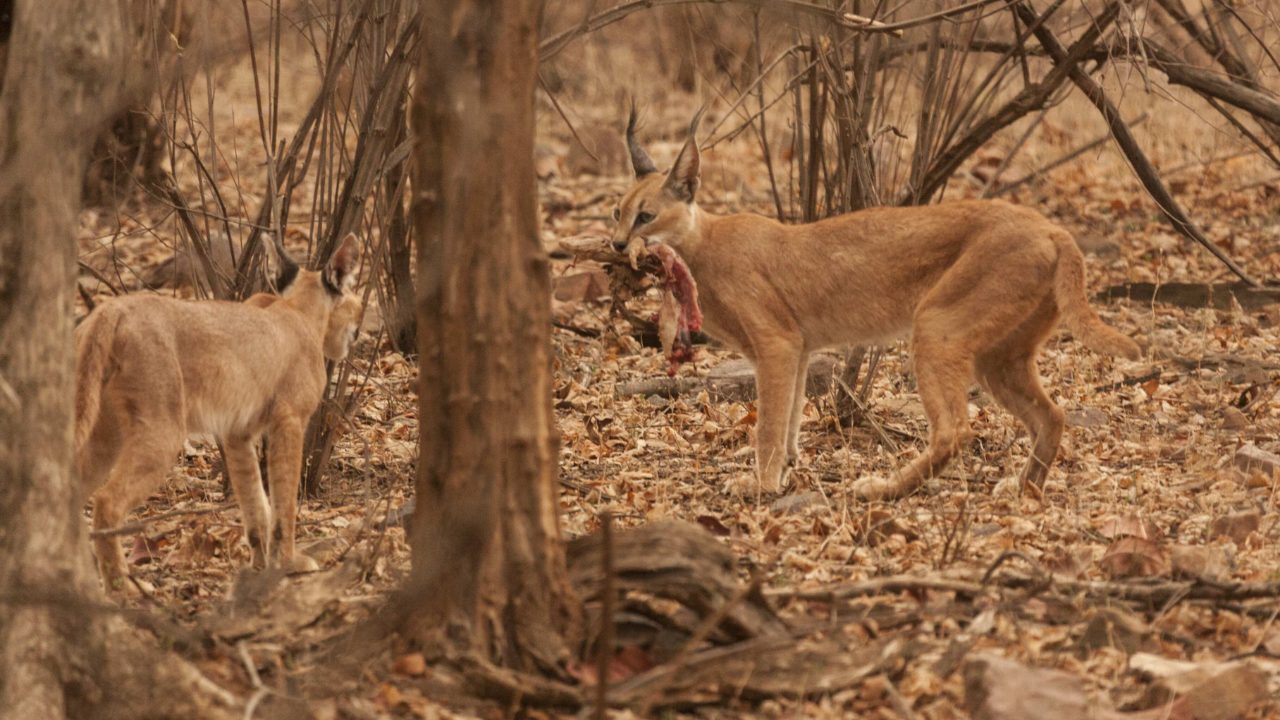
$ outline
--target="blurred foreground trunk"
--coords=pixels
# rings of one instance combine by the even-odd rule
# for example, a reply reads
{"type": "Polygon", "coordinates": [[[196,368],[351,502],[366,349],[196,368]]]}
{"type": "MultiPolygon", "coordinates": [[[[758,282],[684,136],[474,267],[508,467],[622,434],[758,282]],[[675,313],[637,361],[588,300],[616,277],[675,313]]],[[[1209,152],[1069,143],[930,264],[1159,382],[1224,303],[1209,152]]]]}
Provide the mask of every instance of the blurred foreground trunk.
{"type": "Polygon", "coordinates": [[[532,161],[537,31],[541,0],[427,0],[423,5],[422,51],[410,118],[417,138],[413,171],[413,217],[418,248],[418,344],[420,351],[420,452],[412,533],[413,567],[402,609],[406,633],[441,652],[461,651],[478,660],[522,670],[562,675],[580,613],[568,580],[558,516],[557,443],[551,404],[549,262],[539,237],[532,161]]]}
{"type": "Polygon", "coordinates": [[[162,655],[123,621],[115,609],[103,608],[82,514],[83,500],[72,465],[72,426],[74,395],[73,292],[76,276],[75,225],[88,143],[122,98],[125,82],[127,4],[102,0],[92,3],[51,0],[15,3],[12,35],[0,98],[0,307],[0,589],[0,718],[236,717],[227,709],[236,702],[177,659],[162,655]]]}

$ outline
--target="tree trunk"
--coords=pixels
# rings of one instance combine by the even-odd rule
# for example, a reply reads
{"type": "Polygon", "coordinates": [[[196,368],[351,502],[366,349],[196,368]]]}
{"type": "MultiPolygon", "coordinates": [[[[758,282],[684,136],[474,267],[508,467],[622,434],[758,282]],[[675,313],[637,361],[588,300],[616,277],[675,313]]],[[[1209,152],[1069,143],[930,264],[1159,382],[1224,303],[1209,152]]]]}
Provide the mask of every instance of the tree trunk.
{"type": "Polygon", "coordinates": [[[103,608],[82,515],[83,499],[72,466],[72,423],[74,391],[73,289],[76,278],[75,214],[79,207],[87,144],[121,100],[126,77],[126,2],[50,0],[15,2],[11,42],[0,97],[0,321],[0,593],[0,718],[231,716],[221,711],[235,700],[204,681],[202,687],[218,694],[220,707],[207,706],[194,686],[203,682],[185,663],[161,660],[113,610],[103,608]]]}
{"type": "Polygon", "coordinates": [[[462,652],[514,669],[562,674],[581,614],[569,585],[559,524],[556,475],[557,443],[551,406],[549,264],[539,236],[532,160],[537,31],[542,0],[426,0],[423,5],[422,51],[410,119],[417,138],[413,170],[413,217],[418,248],[418,344],[420,351],[420,447],[412,537],[413,571],[405,596],[406,629],[429,649],[462,652]]]}

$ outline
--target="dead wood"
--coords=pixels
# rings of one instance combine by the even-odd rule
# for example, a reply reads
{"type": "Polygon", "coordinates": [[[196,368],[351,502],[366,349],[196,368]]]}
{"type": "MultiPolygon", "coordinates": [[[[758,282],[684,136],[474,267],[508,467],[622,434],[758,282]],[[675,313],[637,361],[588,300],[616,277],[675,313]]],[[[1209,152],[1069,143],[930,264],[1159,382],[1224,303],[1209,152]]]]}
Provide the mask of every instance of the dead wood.
{"type": "Polygon", "coordinates": [[[975,597],[993,589],[972,580],[939,577],[898,575],[876,578],[854,583],[840,584],[809,590],[777,589],[764,592],[770,599],[792,599],[833,602],[855,598],[893,594],[904,592],[934,591],[953,592],[965,597],[975,597]]]}
{"type": "MultiPolygon", "coordinates": [[[[677,602],[700,617],[710,616],[738,595],[740,586],[737,576],[735,556],[722,544],[698,525],[677,521],[661,521],[614,533],[615,586],[620,594],[640,593],[677,602]]],[[[734,642],[784,632],[787,628],[760,593],[751,593],[726,613],[717,628],[717,638],[734,642]]],[[[580,595],[588,602],[600,600],[603,543],[598,534],[571,541],[567,551],[570,579],[580,595]]]]}
{"type": "MultiPolygon", "coordinates": [[[[990,196],[998,197],[1009,193],[1021,186],[1038,179],[1053,170],[1101,146],[1109,140],[1111,136],[1108,132],[1072,150],[1058,158],[1015,180],[1005,183],[1001,183],[988,191],[990,196]]],[[[1141,126],[1150,116],[1145,112],[1131,120],[1126,122],[1130,128],[1141,126]]]]}
{"type": "MultiPolygon", "coordinates": [[[[1218,73],[1188,63],[1173,52],[1150,38],[1138,38],[1135,42],[1125,45],[1114,43],[1094,47],[1080,54],[1080,61],[1100,62],[1122,60],[1142,63],[1161,72],[1171,84],[1180,85],[1208,98],[1214,98],[1249,113],[1262,122],[1273,122],[1280,117],[1280,101],[1264,88],[1235,81],[1218,73]]],[[[942,46],[974,52],[1024,55],[1032,57],[1052,56],[1044,47],[1033,46],[1022,48],[1013,43],[987,40],[971,40],[967,42],[941,39],[942,46]]],[[[886,50],[886,60],[929,50],[932,40],[900,46],[886,50]]]]}
{"type": "Polygon", "coordinates": [[[583,705],[584,699],[578,688],[540,675],[517,671],[497,666],[471,653],[453,660],[465,678],[469,687],[480,697],[499,700],[505,703],[527,706],[576,709],[583,705]]]}
{"type": "Polygon", "coordinates": [[[90,531],[90,538],[105,537],[111,537],[134,534],[145,530],[147,526],[159,521],[176,517],[187,517],[215,513],[235,507],[235,502],[228,502],[217,505],[199,508],[174,510],[165,512],[125,525],[113,528],[90,531]]]}
{"type": "MultiPolygon", "coordinates": [[[[1111,1],[1068,50],[1057,49],[1063,54],[1063,62],[1055,62],[1055,66],[1040,82],[1028,85],[1010,100],[935,157],[922,175],[917,187],[908,187],[898,199],[900,205],[920,204],[934,195],[950,178],[959,166],[998,132],[1033,111],[1043,109],[1051,98],[1070,76],[1069,70],[1093,51],[1103,33],[1115,20],[1119,12],[1119,4],[1111,1]]],[[[1020,15],[1024,23],[1038,34],[1044,29],[1044,21],[1051,10],[1042,15],[1037,15],[1027,7],[1020,5],[1020,15]]]]}
{"type": "MultiPolygon", "coordinates": [[[[712,399],[730,402],[747,402],[756,398],[755,368],[749,361],[740,359],[725,362],[709,371],[705,377],[648,378],[643,380],[621,383],[615,387],[615,396],[643,395],[670,398],[705,390],[712,399]]],[[[837,359],[830,355],[815,355],[809,367],[805,393],[811,397],[824,395],[831,390],[837,359]]]]}
{"type": "MultiPolygon", "coordinates": [[[[1248,90],[1263,90],[1256,71],[1237,42],[1231,48],[1210,21],[1208,29],[1201,27],[1192,17],[1180,0],[1156,0],[1162,9],[1213,59],[1231,76],[1231,85],[1248,90]]],[[[1267,119],[1254,113],[1264,131],[1276,146],[1280,148],[1280,114],[1267,119]]],[[[1161,69],[1168,74],[1170,68],[1175,72],[1181,72],[1183,68],[1190,68],[1203,80],[1209,80],[1209,74],[1175,58],[1174,63],[1162,58],[1157,61],[1169,67],[1161,69]]],[[[1275,59],[1264,41],[1255,34],[1255,38],[1275,63],[1275,59]]],[[[1206,7],[1205,16],[1207,20],[1211,11],[1206,7]]],[[[1215,75],[1211,84],[1216,85],[1218,79],[1215,75]]],[[[1170,82],[1178,82],[1170,75],[1170,82]]],[[[1230,18],[1221,18],[1229,24],[1230,18]]],[[[1232,9],[1232,14],[1239,18],[1232,9]]]]}
{"type": "Polygon", "coordinates": [[[1095,296],[1100,300],[1124,299],[1143,302],[1158,302],[1188,308],[1212,308],[1229,311],[1235,303],[1245,310],[1253,310],[1280,302],[1280,286],[1252,286],[1244,282],[1220,283],[1188,283],[1178,282],[1164,283],[1134,282],[1110,286],[1095,296]]]}
{"type": "Polygon", "coordinates": [[[765,596],[774,599],[794,599],[833,602],[858,598],[920,591],[952,592],[965,597],[974,597],[1003,588],[1031,590],[1033,594],[1078,595],[1140,603],[1153,608],[1184,601],[1203,601],[1217,603],[1280,598],[1280,582],[1258,583],[1213,580],[1200,578],[1183,581],[1093,581],[1069,580],[1017,573],[993,574],[985,583],[967,579],[924,576],[895,575],[807,590],[783,589],[766,591],[765,596]]]}
{"type": "MultiPolygon", "coordinates": [[[[624,19],[635,12],[665,5],[683,5],[705,3],[722,3],[727,0],[628,0],[601,12],[585,18],[577,25],[552,35],[540,41],[538,48],[538,60],[544,64],[555,56],[576,39],[624,19]]],[[[735,2],[786,12],[813,16],[840,27],[868,31],[872,29],[848,18],[839,11],[803,0],[728,0],[735,2]]]]}
{"type": "MultiPolygon", "coordinates": [[[[1050,29],[1042,24],[1032,30],[1052,59],[1056,69],[1066,69],[1071,80],[1097,108],[1107,123],[1120,148],[1145,188],[1178,231],[1201,245],[1217,258],[1242,280],[1254,287],[1260,285],[1254,280],[1199,229],[1173,197],[1160,178],[1158,173],[1143,152],[1114,104],[1110,101],[1102,87],[1078,66],[1079,59],[1064,49],[1050,29]]],[[[1021,20],[1029,25],[1036,23],[1037,15],[1024,1],[1013,6],[1021,20]]],[[[1078,48],[1078,42],[1072,48],[1078,48]]]]}
{"type": "Polygon", "coordinates": [[[1223,283],[1155,283],[1138,282],[1118,284],[1107,288],[1096,296],[1098,300],[1133,300],[1141,302],[1160,302],[1181,307],[1211,307],[1218,310],[1230,310],[1236,303],[1245,310],[1253,310],[1280,302],[1280,287],[1255,287],[1243,282],[1223,283]]]}
{"type": "Polygon", "coordinates": [[[732,699],[759,700],[778,697],[797,698],[825,695],[852,685],[897,663],[902,655],[898,642],[877,643],[850,651],[846,644],[794,633],[775,613],[756,582],[746,585],[739,582],[735,555],[701,527],[680,521],[662,521],[615,533],[611,548],[599,534],[572,541],[566,554],[571,580],[590,608],[600,606],[602,589],[611,583],[621,602],[615,615],[618,645],[637,643],[636,628],[653,628],[644,651],[662,663],[618,682],[608,689],[607,704],[613,707],[631,707],[645,717],[654,708],[689,707],[732,699]],[[607,584],[600,572],[607,552],[613,557],[607,584]]]}
{"type": "Polygon", "coordinates": [[[900,660],[900,642],[874,643],[851,651],[841,644],[828,640],[809,641],[782,637],[770,637],[702,651],[680,662],[659,666],[620,683],[611,694],[611,705],[642,708],[642,717],[648,709],[660,707],[683,708],[738,699],[753,701],[779,697],[800,698],[826,696],[894,666],[900,660]]]}

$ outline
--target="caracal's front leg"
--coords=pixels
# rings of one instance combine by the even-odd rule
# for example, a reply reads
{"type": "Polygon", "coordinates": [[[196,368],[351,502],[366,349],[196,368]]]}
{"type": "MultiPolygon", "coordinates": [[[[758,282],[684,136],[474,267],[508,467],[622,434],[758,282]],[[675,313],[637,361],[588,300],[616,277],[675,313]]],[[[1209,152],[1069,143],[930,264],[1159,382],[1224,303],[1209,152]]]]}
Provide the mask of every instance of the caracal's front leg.
{"type": "Polygon", "coordinates": [[[233,491],[240,507],[246,531],[246,538],[252,551],[252,564],[254,568],[261,569],[266,567],[270,547],[271,523],[271,512],[262,483],[257,455],[253,447],[255,438],[248,436],[230,436],[222,438],[225,465],[233,491]]]}
{"type": "Polygon", "coordinates": [[[809,362],[810,358],[808,353],[803,353],[800,357],[797,370],[791,415],[789,419],[787,441],[788,465],[793,467],[799,462],[799,440],[800,430],[803,419],[803,412],[807,399],[806,392],[809,362]]]}
{"type": "Polygon", "coordinates": [[[268,464],[273,526],[270,547],[271,564],[289,571],[300,570],[314,570],[318,566],[309,558],[295,558],[295,532],[298,490],[300,479],[304,424],[297,414],[284,409],[272,419],[268,432],[268,464]]]}
{"type": "Polygon", "coordinates": [[[760,492],[778,493],[789,465],[788,443],[792,416],[795,410],[794,395],[796,384],[795,379],[801,353],[793,347],[779,343],[776,347],[764,348],[756,360],[756,375],[758,395],[757,430],[757,470],[760,492]]]}

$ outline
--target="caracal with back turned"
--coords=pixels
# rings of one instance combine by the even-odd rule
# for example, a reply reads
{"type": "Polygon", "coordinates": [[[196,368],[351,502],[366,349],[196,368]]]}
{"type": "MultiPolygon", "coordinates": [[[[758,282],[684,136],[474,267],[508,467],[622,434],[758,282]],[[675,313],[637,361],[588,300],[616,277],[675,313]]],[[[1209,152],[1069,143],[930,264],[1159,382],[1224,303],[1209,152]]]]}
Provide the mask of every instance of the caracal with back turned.
{"type": "MultiPolygon", "coordinates": [[[[150,294],[131,295],[105,301],[77,328],[76,453],[83,489],[92,493],[94,530],[117,528],[127,512],[159,488],[190,435],[208,433],[221,439],[231,484],[240,506],[255,568],[271,564],[289,569],[310,567],[309,559],[294,554],[294,529],[304,430],[322,398],[326,382],[325,361],[345,358],[363,306],[351,291],[360,251],[355,236],[347,236],[322,271],[302,270],[276,244],[281,265],[280,296],[256,295],[242,303],[184,300],[150,294]],[[254,445],[266,434],[270,503],[264,491],[254,445]]],[[[102,578],[109,592],[127,592],[127,570],[118,537],[97,536],[95,549],[102,578]]]]}

